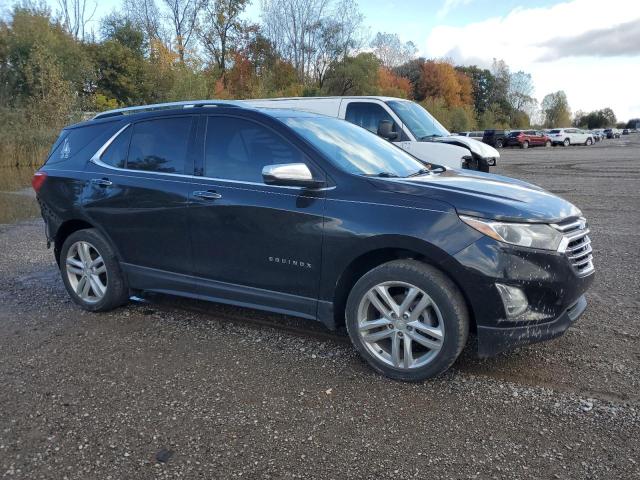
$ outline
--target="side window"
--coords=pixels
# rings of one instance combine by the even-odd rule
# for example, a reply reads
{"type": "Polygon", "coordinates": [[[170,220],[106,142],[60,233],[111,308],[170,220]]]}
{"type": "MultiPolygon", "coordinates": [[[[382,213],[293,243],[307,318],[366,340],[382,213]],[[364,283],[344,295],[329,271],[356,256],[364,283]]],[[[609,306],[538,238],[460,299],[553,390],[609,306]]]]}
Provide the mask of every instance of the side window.
{"type": "Polygon", "coordinates": [[[377,104],[369,102],[350,102],[347,106],[345,117],[345,119],[351,123],[355,124],[377,134],[379,122],[382,120],[387,120],[393,123],[392,131],[397,131],[397,127],[393,119],[383,107],[377,104]]]}
{"type": "Polygon", "coordinates": [[[125,168],[131,135],[133,128],[130,126],[121,132],[106,150],[100,158],[100,161],[108,165],[119,168],[125,168]]]}
{"type": "Polygon", "coordinates": [[[251,182],[263,183],[262,170],[264,166],[275,164],[304,163],[305,159],[302,153],[278,135],[267,128],[251,121],[238,118],[209,116],[207,124],[205,147],[205,156],[204,175],[208,177],[251,182]]]}
{"type": "Polygon", "coordinates": [[[130,169],[168,173],[184,173],[185,164],[192,121],[191,117],[178,117],[174,118],[164,118],[140,122],[133,126],[127,164],[126,168],[130,169]]]}

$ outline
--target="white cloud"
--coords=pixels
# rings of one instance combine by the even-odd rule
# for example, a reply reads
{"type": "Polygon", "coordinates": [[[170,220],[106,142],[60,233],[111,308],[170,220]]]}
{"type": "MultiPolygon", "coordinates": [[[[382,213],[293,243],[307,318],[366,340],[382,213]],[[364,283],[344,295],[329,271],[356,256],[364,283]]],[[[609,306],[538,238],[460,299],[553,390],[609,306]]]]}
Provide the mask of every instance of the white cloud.
{"type": "Polygon", "coordinates": [[[425,41],[423,54],[429,57],[449,57],[460,63],[489,66],[493,58],[503,58],[513,70],[523,70],[532,73],[539,101],[548,93],[562,89],[566,92],[573,110],[590,110],[610,106],[621,120],[625,120],[633,116],[640,116],[640,90],[631,86],[640,76],[640,56],[636,47],[626,45],[629,31],[629,25],[637,25],[632,21],[640,19],[640,11],[637,0],[616,0],[614,8],[603,8],[602,0],[573,0],[548,7],[536,8],[519,7],[501,16],[457,27],[439,26],[434,28],[425,41]],[[591,42],[589,32],[599,35],[605,30],[619,37],[618,48],[604,50],[591,42]],[[585,45],[577,54],[576,44],[585,45]],[[593,48],[593,56],[589,55],[588,48],[593,48]],[[569,46],[574,49],[575,54],[569,51],[569,46]]]}
{"type": "Polygon", "coordinates": [[[437,11],[436,16],[439,19],[446,17],[449,12],[454,9],[460,6],[467,5],[473,0],[445,0],[440,9],[437,11]]]}

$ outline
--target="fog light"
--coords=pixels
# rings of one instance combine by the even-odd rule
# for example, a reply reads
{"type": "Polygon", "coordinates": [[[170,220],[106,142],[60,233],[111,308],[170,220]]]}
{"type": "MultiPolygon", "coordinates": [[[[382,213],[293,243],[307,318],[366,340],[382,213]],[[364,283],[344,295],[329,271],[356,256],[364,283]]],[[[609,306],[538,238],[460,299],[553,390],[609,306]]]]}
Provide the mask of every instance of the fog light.
{"type": "Polygon", "coordinates": [[[528,301],[524,292],[519,288],[496,283],[496,286],[500,294],[508,317],[515,317],[525,312],[528,307],[528,301]]]}

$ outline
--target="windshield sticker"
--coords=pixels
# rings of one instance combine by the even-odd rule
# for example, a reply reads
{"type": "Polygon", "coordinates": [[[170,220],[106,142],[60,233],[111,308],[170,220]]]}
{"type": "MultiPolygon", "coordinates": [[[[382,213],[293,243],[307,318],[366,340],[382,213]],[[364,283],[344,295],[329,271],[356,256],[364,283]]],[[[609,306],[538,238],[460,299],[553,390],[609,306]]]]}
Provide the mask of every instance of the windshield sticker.
{"type": "Polygon", "coordinates": [[[66,159],[70,157],[71,151],[70,143],[68,138],[65,138],[62,149],[61,148],[60,154],[60,158],[62,159],[66,159]]]}

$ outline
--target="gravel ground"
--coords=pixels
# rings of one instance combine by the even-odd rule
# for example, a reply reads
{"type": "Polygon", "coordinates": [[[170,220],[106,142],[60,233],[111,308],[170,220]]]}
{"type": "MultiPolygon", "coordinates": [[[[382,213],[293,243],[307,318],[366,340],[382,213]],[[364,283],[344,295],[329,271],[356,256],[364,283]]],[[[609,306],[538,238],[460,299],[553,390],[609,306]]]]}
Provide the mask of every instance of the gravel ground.
{"type": "Polygon", "coordinates": [[[587,147],[517,150],[504,150],[497,172],[534,182],[571,200],[582,208],[592,227],[598,277],[588,295],[589,309],[577,324],[558,340],[525,348],[487,360],[479,360],[466,351],[451,371],[438,379],[418,384],[403,384],[377,376],[353,353],[344,336],[332,334],[311,322],[235,308],[155,296],[107,314],[89,314],[73,306],[65,294],[50,252],[44,246],[41,221],[33,220],[0,227],[0,478],[102,479],[157,478],[425,478],[604,478],[621,479],[640,478],[640,284],[638,250],[640,215],[640,135],[587,147]]]}

